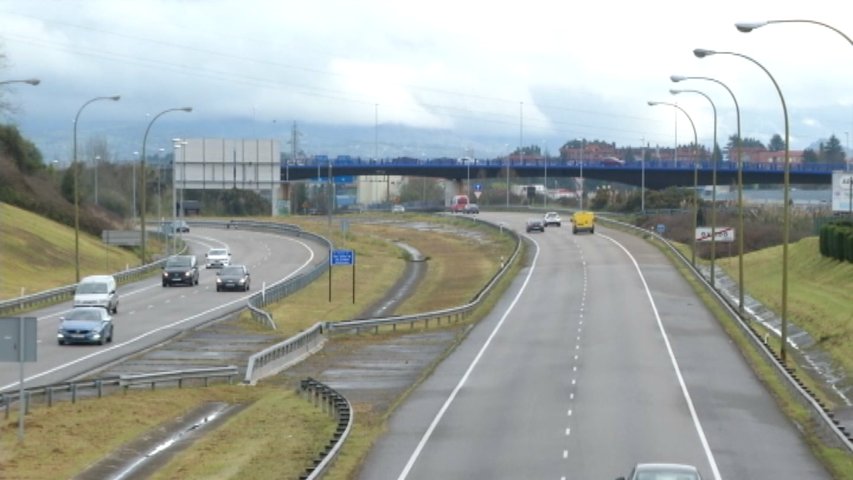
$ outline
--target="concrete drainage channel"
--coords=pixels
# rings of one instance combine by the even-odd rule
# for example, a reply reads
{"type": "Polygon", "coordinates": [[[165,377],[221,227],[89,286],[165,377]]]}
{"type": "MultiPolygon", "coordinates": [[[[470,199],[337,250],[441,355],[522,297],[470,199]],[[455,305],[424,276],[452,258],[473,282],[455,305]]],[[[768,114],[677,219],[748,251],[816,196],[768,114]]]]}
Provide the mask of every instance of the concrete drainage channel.
{"type": "Polygon", "coordinates": [[[75,477],[75,480],[128,480],[148,477],[165,462],[205,433],[223,422],[232,415],[240,411],[244,407],[217,402],[204,405],[169,423],[161,426],[111,454],[75,477]]]}

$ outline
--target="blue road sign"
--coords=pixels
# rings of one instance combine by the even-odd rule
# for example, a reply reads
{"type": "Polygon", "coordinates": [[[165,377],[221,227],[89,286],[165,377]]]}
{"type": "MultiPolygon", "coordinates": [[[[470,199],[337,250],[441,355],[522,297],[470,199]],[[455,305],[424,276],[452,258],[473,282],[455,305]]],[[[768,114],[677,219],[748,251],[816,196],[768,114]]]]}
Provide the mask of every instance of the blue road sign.
{"type": "Polygon", "coordinates": [[[666,228],[665,224],[657,224],[656,227],[656,232],[661,235],[665,234],[666,228]]]}
{"type": "Polygon", "coordinates": [[[474,185],[474,190],[478,192],[482,191],[482,184],[477,183],[477,184],[474,185]]]}
{"type": "Polygon", "coordinates": [[[353,250],[333,250],[330,259],[332,266],[347,265],[354,265],[355,254],[353,250]]]}

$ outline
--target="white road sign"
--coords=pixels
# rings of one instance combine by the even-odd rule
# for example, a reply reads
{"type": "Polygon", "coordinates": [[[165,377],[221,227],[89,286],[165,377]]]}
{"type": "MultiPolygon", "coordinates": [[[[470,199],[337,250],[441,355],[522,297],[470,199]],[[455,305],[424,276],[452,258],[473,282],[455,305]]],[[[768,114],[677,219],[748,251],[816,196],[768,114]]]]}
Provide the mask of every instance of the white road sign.
{"type": "Polygon", "coordinates": [[[852,205],[853,201],[851,197],[853,194],[853,172],[838,171],[834,171],[832,181],[832,208],[833,212],[848,212],[853,211],[852,205]]]}
{"type": "MultiPolygon", "coordinates": [[[[733,227],[721,226],[717,226],[714,232],[716,238],[716,242],[733,242],[735,239],[735,231],[733,227]]],[[[712,227],[696,227],[696,242],[711,242],[712,236],[712,227]]]]}

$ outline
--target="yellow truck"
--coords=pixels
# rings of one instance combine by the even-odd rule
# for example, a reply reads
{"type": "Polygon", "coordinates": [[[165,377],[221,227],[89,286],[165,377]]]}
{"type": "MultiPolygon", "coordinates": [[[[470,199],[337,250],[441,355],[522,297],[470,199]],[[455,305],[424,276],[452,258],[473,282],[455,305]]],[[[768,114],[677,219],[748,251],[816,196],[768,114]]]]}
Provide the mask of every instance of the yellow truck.
{"type": "Polygon", "coordinates": [[[595,219],[595,215],[593,212],[585,211],[577,211],[571,216],[572,230],[573,234],[576,234],[581,231],[587,231],[594,235],[595,219]]]}

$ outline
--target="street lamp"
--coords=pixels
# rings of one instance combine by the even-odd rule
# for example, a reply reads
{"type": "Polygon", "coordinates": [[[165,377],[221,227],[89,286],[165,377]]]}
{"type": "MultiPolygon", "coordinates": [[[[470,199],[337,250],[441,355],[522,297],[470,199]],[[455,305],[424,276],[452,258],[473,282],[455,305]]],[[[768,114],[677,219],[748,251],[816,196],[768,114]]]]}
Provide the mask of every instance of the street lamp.
{"type": "MultiPolygon", "coordinates": [[[[177,244],[178,222],[179,214],[178,206],[179,204],[182,212],[183,210],[183,189],[181,192],[181,197],[180,202],[177,190],[177,172],[178,168],[177,163],[179,149],[182,156],[182,169],[185,158],[186,145],[189,143],[181,138],[173,138],[172,140],[174,149],[171,172],[172,192],[172,216],[170,234],[171,232],[171,254],[177,254],[177,244]]],[[[182,170],[182,179],[184,171],[182,170]]]]}
{"type": "Polygon", "coordinates": [[[665,105],[675,108],[683,113],[688,119],[691,125],[694,135],[694,190],[693,213],[693,228],[691,245],[692,243],[692,251],[691,262],[695,269],[696,253],[696,234],[698,210],[698,164],[696,161],[696,150],[698,146],[698,139],[694,123],[688,113],[681,107],[676,104],[664,102],[647,101],[649,106],[665,105]]]}
{"type": "Polygon", "coordinates": [[[716,196],[717,174],[716,149],[717,145],[717,111],[714,103],[709,96],[702,92],[697,90],[688,90],[670,89],[670,93],[674,95],[682,93],[693,93],[698,94],[704,97],[708,100],[712,107],[714,121],[713,136],[713,144],[711,156],[712,164],[712,198],[711,233],[711,248],[710,271],[710,282],[713,289],[715,286],[715,268],[716,246],[716,196]]]}
{"type": "Polygon", "coordinates": [[[686,76],[672,75],[670,78],[672,82],[676,83],[681,81],[694,79],[711,81],[720,85],[728,91],[734,103],[736,111],[737,133],[737,143],[736,147],[737,151],[738,179],[738,232],[736,232],[738,245],[738,281],[739,287],[738,308],[740,313],[743,314],[744,302],[743,252],[744,244],[743,198],[742,153],[741,124],[739,105],[735,96],[730,88],[722,82],[714,78],[697,76],[686,76]]]}
{"type": "Polygon", "coordinates": [[[100,159],[100,155],[95,155],[94,158],[94,201],[95,205],[99,205],[98,196],[98,166],[100,159]]]}
{"type": "Polygon", "coordinates": [[[836,28],[824,23],[818,21],[803,19],[785,19],[783,20],[773,20],[761,22],[739,22],[734,24],[737,30],[741,32],[748,33],[755,29],[762,27],[769,24],[784,23],[807,23],[822,26],[834,31],[843,37],[853,46],[853,40],[848,36],[836,28]]]}
{"type": "Polygon", "coordinates": [[[132,205],[131,210],[133,223],[137,222],[136,221],[137,202],[136,199],[136,189],[137,185],[136,176],[136,165],[138,160],[139,154],[138,150],[133,152],[132,171],[132,205]]]}
{"type": "Polygon", "coordinates": [[[694,55],[699,58],[717,54],[733,55],[747,60],[753,63],[764,71],[770,79],[776,89],[781,101],[784,117],[785,139],[784,174],[783,217],[783,253],[782,276],[781,321],[781,344],[780,355],[782,362],[786,363],[787,349],[787,304],[788,282],[788,252],[790,217],[789,191],[790,187],[790,173],[789,122],[786,103],[781,90],[775,79],[765,67],[751,57],[736,52],[722,52],[704,49],[694,49],[694,55]]]}
{"type": "MultiPolygon", "coordinates": [[[[85,107],[96,101],[105,100],[117,101],[121,99],[118,94],[113,96],[102,96],[93,98],[84,103],[79,109],[75,117],[73,128],[73,158],[72,162],[73,174],[73,185],[75,229],[75,281],[79,283],[80,277],[80,263],[79,240],[79,195],[78,182],[79,172],[77,160],[77,127],[80,115],[85,107]]],[[[32,83],[30,84],[37,85],[38,83],[32,83]]]]}
{"type": "Polygon", "coordinates": [[[18,83],[25,83],[34,86],[36,86],[40,84],[40,80],[38,79],[32,78],[34,79],[14,80],[10,80],[0,81],[0,85],[18,83]]]}
{"type": "Polygon", "coordinates": [[[141,180],[140,199],[141,245],[141,252],[142,264],[144,265],[146,261],[146,222],[145,218],[146,206],[146,169],[145,165],[146,157],[146,145],[149,132],[153,124],[158,118],[167,113],[177,111],[192,112],[192,107],[184,107],[180,108],[172,108],[162,111],[153,117],[147,127],[143,138],[140,173],[141,180]]]}
{"type": "Polygon", "coordinates": [[[580,187],[579,206],[579,210],[583,211],[584,186],[583,167],[584,163],[583,159],[583,155],[585,147],[585,140],[581,138],[580,143],[580,158],[579,173],[580,187]]]}
{"type": "Polygon", "coordinates": [[[546,152],[544,160],[544,192],[543,207],[547,210],[548,190],[548,157],[546,152]]]}

